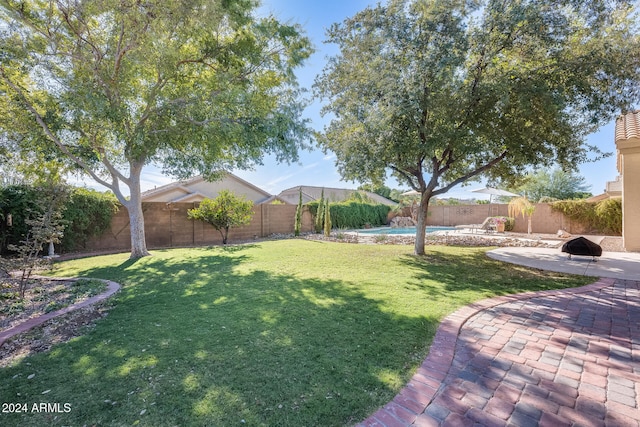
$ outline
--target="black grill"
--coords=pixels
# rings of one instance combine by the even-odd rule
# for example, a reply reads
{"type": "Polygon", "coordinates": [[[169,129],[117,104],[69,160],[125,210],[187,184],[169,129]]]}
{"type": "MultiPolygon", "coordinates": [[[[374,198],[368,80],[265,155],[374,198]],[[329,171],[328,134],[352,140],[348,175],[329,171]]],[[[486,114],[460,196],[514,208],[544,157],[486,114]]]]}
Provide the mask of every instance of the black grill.
{"type": "Polygon", "coordinates": [[[590,256],[594,257],[600,257],[602,253],[602,249],[601,246],[583,237],[579,237],[568,241],[563,245],[561,251],[569,254],[569,258],[570,260],[572,255],[586,256],[590,256]]]}

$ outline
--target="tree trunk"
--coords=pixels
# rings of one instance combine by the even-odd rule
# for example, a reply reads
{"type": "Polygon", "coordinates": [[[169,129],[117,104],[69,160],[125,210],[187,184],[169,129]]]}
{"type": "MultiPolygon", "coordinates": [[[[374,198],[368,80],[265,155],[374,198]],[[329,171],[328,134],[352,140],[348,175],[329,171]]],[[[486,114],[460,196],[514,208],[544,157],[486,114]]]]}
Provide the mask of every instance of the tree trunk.
{"type": "Polygon", "coordinates": [[[126,204],[124,204],[128,211],[130,224],[131,246],[131,253],[130,258],[135,259],[151,255],[147,250],[142,205],[140,183],[140,177],[142,166],[132,165],[131,177],[129,186],[130,192],[130,197],[126,204]]]}
{"type": "Polygon", "coordinates": [[[125,207],[127,208],[129,216],[131,240],[131,251],[130,258],[135,259],[151,255],[147,250],[144,226],[144,217],[140,197],[137,198],[137,202],[133,202],[133,195],[131,200],[125,207]]]}
{"type": "Polygon", "coordinates": [[[426,191],[422,196],[419,207],[418,207],[416,235],[415,241],[414,254],[417,255],[425,255],[425,242],[426,232],[427,218],[428,206],[431,196],[426,196],[426,191]]]}

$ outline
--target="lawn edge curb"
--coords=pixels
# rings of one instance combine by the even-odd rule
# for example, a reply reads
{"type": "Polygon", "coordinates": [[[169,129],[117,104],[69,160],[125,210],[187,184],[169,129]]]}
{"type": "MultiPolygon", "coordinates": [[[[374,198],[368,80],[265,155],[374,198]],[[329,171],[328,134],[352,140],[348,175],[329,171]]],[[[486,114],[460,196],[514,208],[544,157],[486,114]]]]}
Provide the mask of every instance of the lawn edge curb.
{"type": "Polygon", "coordinates": [[[432,401],[449,372],[453,361],[457,338],[464,324],[472,317],[482,311],[510,302],[526,300],[538,297],[545,297],[568,293],[579,294],[602,289],[613,285],[617,279],[609,278],[599,278],[596,282],[580,287],[526,292],[517,294],[500,296],[481,300],[462,307],[444,318],[438,327],[427,356],[414,375],[400,392],[388,403],[364,420],[354,426],[359,427],[392,427],[407,426],[413,424],[432,401]]]}
{"type": "MultiPolygon", "coordinates": [[[[107,290],[101,294],[95,295],[83,301],[76,303],[55,311],[34,318],[28,319],[21,323],[0,333],[0,347],[9,339],[19,334],[41,325],[49,320],[69,313],[76,310],[89,306],[107,299],[117,292],[121,287],[121,285],[113,281],[102,279],[95,279],[107,283],[107,290]]],[[[77,280],[80,278],[49,278],[53,280],[77,280]]]]}

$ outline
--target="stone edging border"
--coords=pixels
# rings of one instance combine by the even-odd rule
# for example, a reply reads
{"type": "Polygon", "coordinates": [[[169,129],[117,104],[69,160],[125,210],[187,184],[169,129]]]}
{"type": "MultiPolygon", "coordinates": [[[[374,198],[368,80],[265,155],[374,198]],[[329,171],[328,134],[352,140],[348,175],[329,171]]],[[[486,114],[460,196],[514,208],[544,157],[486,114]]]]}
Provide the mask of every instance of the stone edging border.
{"type": "MultiPolygon", "coordinates": [[[[5,331],[0,333],[0,346],[4,344],[6,341],[14,336],[27,331],[37,326],[39,326],[49,320],[63,315],[75,310],[80,309],[104,300],[116,293],[121,287],[118,283],[111,281],[97,278],[107,284],[107,290],[101,294],[93,296],[83,301],[70,305],[59,310],[48,313],[35,318],[29,319],[5,331]]],[[[78,280],[75,278],[55,278],[52,280],[78,280]]]]}
{"type": "Polygon", "coordinates": [[[607,278],[601,278],[596,282],[582,287],[524,293],[490,298],[473,303],[459,309],[445,318],[439,325],[427,356],[417,371],[404,388],[397,394],[393,400],[363,421],[355,426],[362,427],[406,426],[411,425],[430,403],[435,396],[441,384],[445,379],[453,361],[457,337],[461,329],[468,319],[482,311],[506,303],[539,297],[552,296],[569,293],[576,294],[599,290],[611,286],[615,283],[615,279],[607,278]]]}

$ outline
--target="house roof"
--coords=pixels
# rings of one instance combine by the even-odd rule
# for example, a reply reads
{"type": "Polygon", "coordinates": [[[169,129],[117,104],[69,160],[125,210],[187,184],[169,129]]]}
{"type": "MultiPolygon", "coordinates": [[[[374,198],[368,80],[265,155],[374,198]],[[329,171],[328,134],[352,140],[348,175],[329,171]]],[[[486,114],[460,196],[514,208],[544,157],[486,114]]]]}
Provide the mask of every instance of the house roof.
{"type": "Polygon", "coordinates": [[[617,149],[617,169],[622,175],[622,161],[621,150],[636,149],[640,146],[640,110],[634,111],[623,114],[616,119],[615,130],[615,142],[617,149]]]}
{"type": "Polygon", "coordinates": [[[230,189],[237,193],[244,194],[250,200],[257,204],[273,201],[274,196],[254,185],[232,174],[227,172],[220,180],[216,181],[208,182],[201,176],[196,176],[192,178],[167,184],[142,193],[142,202],[155,201],[163,201],[169,203],[192,202],[197,202],[209,197],[215,197],[220,190],[225,189],[230,189]]]}
{"type": "Polygon", "coordinates": [[[324,191],[324,197],[331,201],[339,202],[348,199],[353,193],[358,192],[363,193],[372,200],[377,203],[384,204],[390,206],[395,206],[398,204],[390,200],[375,193],[362,190],[344,189],[327,187],[313,186],[296,186],[282,191],[278,196],[282,199],[290,203],[298,203],[298,195],[301,190],[303,197],[303,203],[319,200],[323,191],[324,191]],[[291,198],[295,195],[295,201],[291,198]]]}
{"type": "Polygon", "coordinates": [[[622,115],[617,118],[615,126],[615,142],[623,141],[634,138],[640,139],[640,110],[636,110],[622,115]]]}

